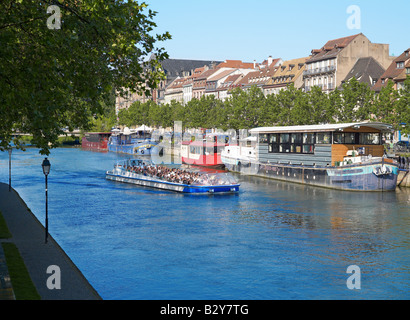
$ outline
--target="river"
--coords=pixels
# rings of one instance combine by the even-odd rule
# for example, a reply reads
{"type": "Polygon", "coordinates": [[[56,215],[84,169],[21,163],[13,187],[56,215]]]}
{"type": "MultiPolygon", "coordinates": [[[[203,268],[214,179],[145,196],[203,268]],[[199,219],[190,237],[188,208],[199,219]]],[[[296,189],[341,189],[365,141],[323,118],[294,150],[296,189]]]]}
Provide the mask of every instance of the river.
{"type": "MultiPolygon", "coordinates": [[[[103,299],[146,299],[150,300],[197,299],[267,300],[284,299],[410,299],[410,189],[398,189],[394,192],[370,193],[339,191],[282,182],[263,178],[235,175],[241,185],[239,194],[224,195],[185,195],[105,180],[105,171],[110,170],[115,162],[127,156],[117,154],[88,151],[77,148],[57,148],[50,153],[51,171],[49,177],[49,232],[75,263],[103,299]],[[347,285],[351,276],[356,276],[355,284],[360,280],[360,289],[349,289],[347,285]],[[347,268],[352,265],[359,267],[361,273],[347,273],[347,268]]],[[[14,149],[12,155],[12,185],[40,221],[44,224],[45,210],[44,177],[41,166],[44,157],[35,149],[28,148],[25,152],[14,149]]],[[[0,152],[0,182],[8,183],[8,152],[0,152]]]]}

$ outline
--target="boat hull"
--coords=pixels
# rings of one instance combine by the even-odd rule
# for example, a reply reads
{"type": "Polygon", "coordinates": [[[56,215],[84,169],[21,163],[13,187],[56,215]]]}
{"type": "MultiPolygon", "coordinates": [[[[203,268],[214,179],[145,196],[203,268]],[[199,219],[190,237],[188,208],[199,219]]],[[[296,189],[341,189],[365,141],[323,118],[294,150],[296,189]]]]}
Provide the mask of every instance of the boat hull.
{"type": "Polygon", "coordinates": [[[298,183],[341,190],[360,191],[393,191],[396,189],[398,173],[398,166],[392,163],[380,161],[367,164],[356,164],[340,167],[323,167],[282,164],[250,163],[246,165],[240,164],[232,160],[225,160],[225,167],[230,171],[270,178],[278,180],[298,183]],[[386,173],[382,174],[377,174],[384,165],[386,169],[386,173]]]}
{"type": "Polygon", "coordinates": [[[149,177],[137,174],[129,173],[120,173],[113,171],[108,171],[106,174],[106,179],[114,181],[138,185],[148,187],[182,193],[203,194],[228,193],[234,193],[239,191],[239,184],[231,185],[221,185],[205,186],[189,185],[174,183],[153,179],[149,177]]]}

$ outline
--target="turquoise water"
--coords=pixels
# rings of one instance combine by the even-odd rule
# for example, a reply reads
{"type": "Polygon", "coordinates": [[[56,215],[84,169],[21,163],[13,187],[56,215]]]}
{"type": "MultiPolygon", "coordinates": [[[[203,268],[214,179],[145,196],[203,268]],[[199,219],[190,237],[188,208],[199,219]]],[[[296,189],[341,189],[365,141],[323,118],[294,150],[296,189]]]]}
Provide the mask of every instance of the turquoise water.
{"type": "MultiPolygon", "coordinates": [[[[246,299],[410,299],[410,189],[386,193],[360,193],[335,191],[259,178],[236,175],[242,186],[238,195],[187,195],[107,181],[104,174],[118,160],[126,157],[113,153],[101,153],[72,148],[53,149],[49,157],[51,164],[49,179],[49,231],[99,293],[103,299],[246,299]],[[345,272],[350,265],[358,265],[361,271],[361,290],[348,290],[346,283],[350,275],[345,272]]],[[[44,177],[41,166],[44,156],[39,155],[36,148],[25,152],[14,150],[12,156],[12,184],[40,221],[44,223],[44,177]]],[[[8,152],[0,154],[0,182],[8,183],[8,152]]]]}

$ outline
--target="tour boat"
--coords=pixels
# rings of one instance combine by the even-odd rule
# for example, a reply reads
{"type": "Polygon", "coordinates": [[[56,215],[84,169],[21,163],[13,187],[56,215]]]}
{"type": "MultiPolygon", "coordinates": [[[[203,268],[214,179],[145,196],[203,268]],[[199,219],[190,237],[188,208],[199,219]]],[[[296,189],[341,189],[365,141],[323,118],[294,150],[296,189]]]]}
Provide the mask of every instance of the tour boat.
{"type": "Polygon", "coordinates": [[[245,164],[239,154],[230,154],[227,148],[221,156],[227,170],[239,172],[281,180],[343,190],[366,191],[384,191],[395,190],[399,170],[398,165],[395,161],[384,156],[384,147],[382,143],[382,134],[391,133],[393,128],[387,124],[375,122],[362,122],[358,123],[351,123],[295,126],[267,127],[250,129],[250,134],[258,136],[258,142],[254,148],[255,157],[245,164]]]}
{"type": "Polygon", "coordinates": [[[198,194],[237,193],[240,185],[230,174],[225,172],[219,173],[188,172],[188,171],[176,168],[168,168],[164,166],[157,166],[140,159],[132,159],[115,165],[113,170],[106,172],[106,179],[126,183],[183,193],[198,194]]]}
{"type": "Polygon", "coordinates": [[[111,135],[111,132],[90,132],[85,134],[85,135],[82,139],[82,148],[100,150],[108,150],[108,141],[111,135]]]}
{"type": "Polygon", "coordinates": [[[202,166],[206,167],[215,168],[223,168],[224,165],[221,159],[221,153],[224,148],[229,145],[229,137],[225,135],[207,134],[205,138],[200,140],[190,141],[182,141],[181,146],[181,157],[182,163],[192,165],[202,166]]]}
{"type": "Polygon", "coordinates": [[[119,132],[119,130],[113,130],[113,133],[110,138],[108,144],[108,150],[112,152],[122,153],[134,155],[151,155],[151,150],[157,143],[151,139],[151,129],[147,127],[143,126],[132,131],[126,127],[123,132],[119,132]]]}

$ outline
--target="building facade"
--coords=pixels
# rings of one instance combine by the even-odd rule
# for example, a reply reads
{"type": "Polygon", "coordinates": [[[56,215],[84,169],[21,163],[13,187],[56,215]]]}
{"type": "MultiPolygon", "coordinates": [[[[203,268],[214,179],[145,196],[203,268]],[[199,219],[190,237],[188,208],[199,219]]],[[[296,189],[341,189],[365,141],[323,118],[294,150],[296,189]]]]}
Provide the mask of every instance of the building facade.
{"type": "Polygon", "coordinates": [[[389,56],[389,45],[373,43],[364,35],[362,33],[329,41],[320,49],[315,49],[311,51],[312,55],[306,62],[306,66],[303,75],[305,91],[309,91],[314,86],[320,87],[323,91],[328,92],[333,90],[340,85],[359,58],[366,57],[373,57],[383,68],[387,68],[390,64],[393,58],[389,56]]]}

